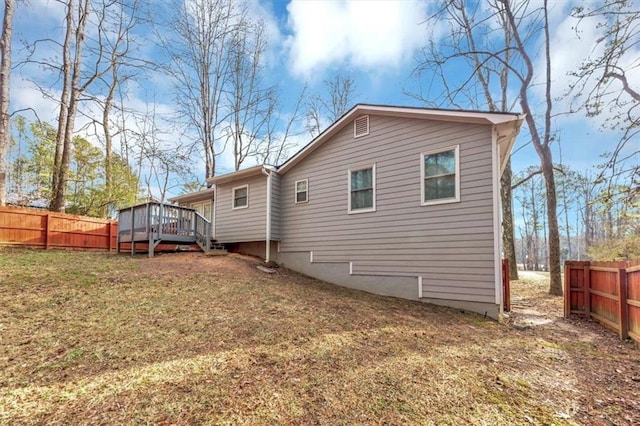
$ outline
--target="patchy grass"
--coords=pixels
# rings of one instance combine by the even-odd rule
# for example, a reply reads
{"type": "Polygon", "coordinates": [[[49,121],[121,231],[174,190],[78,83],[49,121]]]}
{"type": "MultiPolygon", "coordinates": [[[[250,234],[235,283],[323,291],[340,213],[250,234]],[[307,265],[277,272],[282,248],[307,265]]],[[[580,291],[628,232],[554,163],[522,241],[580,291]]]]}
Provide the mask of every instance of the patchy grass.
{"type": "Polygon", "coordinates": [[[640,422],[640,407],[637,402],[640,352],[591,324],[558,320],[543,327],[520,329],[449,309],[377,296],[333,286],[280,268],[275,275],[256,271],[257,260],[240,256],[208,257],[198,254],[167,254],[152,259],[94,253],[1,250],[0,255],[0,423],[53,424],[147,423],[162,424],[381,424],[578,424],[583,423],[620,424],[640,422]]]}

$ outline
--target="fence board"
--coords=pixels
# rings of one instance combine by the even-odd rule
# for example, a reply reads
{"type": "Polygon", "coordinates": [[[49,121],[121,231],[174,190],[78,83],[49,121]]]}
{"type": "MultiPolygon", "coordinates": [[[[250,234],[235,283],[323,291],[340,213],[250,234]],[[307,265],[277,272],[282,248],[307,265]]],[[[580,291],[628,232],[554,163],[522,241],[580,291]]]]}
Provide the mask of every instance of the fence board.
{"type": "Polygon", "coordinates": [[[622,339],[629,337],[640,343],[640,259],[634,261],[612,262],[580,262],[566,261],[565,266],[565,317],[575,314],[590,316],[604,325],[616,331],[622,339]]]}
{"type": "Polygon", "coordinates": [[[13,245],[48,249],[53,248],[60,248],[76,250],[106,250],[110,251],[115,249],[117,234],[117,222],[108,220],[30,209],[25,209],[9,207],[0,207],[0,245],[13,245]]]}

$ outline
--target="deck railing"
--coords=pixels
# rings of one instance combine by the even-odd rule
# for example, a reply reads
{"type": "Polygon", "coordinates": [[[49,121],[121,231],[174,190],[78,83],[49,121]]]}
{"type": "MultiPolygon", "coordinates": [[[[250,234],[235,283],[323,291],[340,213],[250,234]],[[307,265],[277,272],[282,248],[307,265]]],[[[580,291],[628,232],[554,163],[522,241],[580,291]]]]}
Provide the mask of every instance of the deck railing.
{"type": "Polygon", "coordinates": [[[210,247],[211,223],[194,209],[156,202],[150,202],[120,210],[119,219],[118,242],[147,242],[156,245],[161,241],[196,243],[206,252],[210,247]]]}

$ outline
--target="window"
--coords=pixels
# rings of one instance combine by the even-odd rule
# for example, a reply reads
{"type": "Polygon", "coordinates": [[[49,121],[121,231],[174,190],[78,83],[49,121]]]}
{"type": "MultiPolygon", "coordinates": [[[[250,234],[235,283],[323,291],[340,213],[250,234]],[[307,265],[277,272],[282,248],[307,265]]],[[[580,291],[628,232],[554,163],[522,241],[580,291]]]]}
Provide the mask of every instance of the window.
{"type": "Polygon", "coordinates": [[[308,178],[303,180],[299,180],[295,182],[295,204],[304,203],[308,202],[308,178]]]}
{"type": "Polygon", "coordinates": [[[203,218],[204,216],[207,220],[212,221],[212,206],[211,202],[207,202],[203,204],[202,212],[203,218]]]}
{"type": "Polygon", "coordinates": [[[445,150],[425,153],[421,153],[421,187],[422,197],[421,204],[426,205],[453,202],[459,202],[459,145],[445,150]]]}
{"type": "Polygon", "coordinates": [[[348,173],[349,183],[349,192],[348,196],[349,200],[348,213],[359,213],[375,211],[375,164],[356,169],[350,169],[348,173]]]}
{"type": "Polygon", "coordinates": [[[233,191],[233,202],[232,209],[248,208],[248,198],[249,196],[248,185],[244,185],[244,186],[233,188],[232,193],[233,191]]]}

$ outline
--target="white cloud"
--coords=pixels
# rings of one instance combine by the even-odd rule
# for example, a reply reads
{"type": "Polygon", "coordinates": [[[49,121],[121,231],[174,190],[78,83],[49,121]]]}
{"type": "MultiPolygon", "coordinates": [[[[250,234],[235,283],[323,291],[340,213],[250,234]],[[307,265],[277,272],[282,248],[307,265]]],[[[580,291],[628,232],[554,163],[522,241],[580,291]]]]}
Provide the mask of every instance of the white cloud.
{"type": "Polygon", "coordinates": [[[317,71],[337,63],[346,62],[352,66],[368,70],[391,67],[396,68],[412,55],[414,49],[424,43],[426,31],[425,25],[420,25],[426,18],[427,4],[418,0],[397,1],[354,2],[336,1],[315,1],[309,2],[293,0],[287,7],[289,15],[288,22],[292,32],[286,41],[290,56],[290,65],[294,74],[301,75],[306,77],[317,71]]]}

